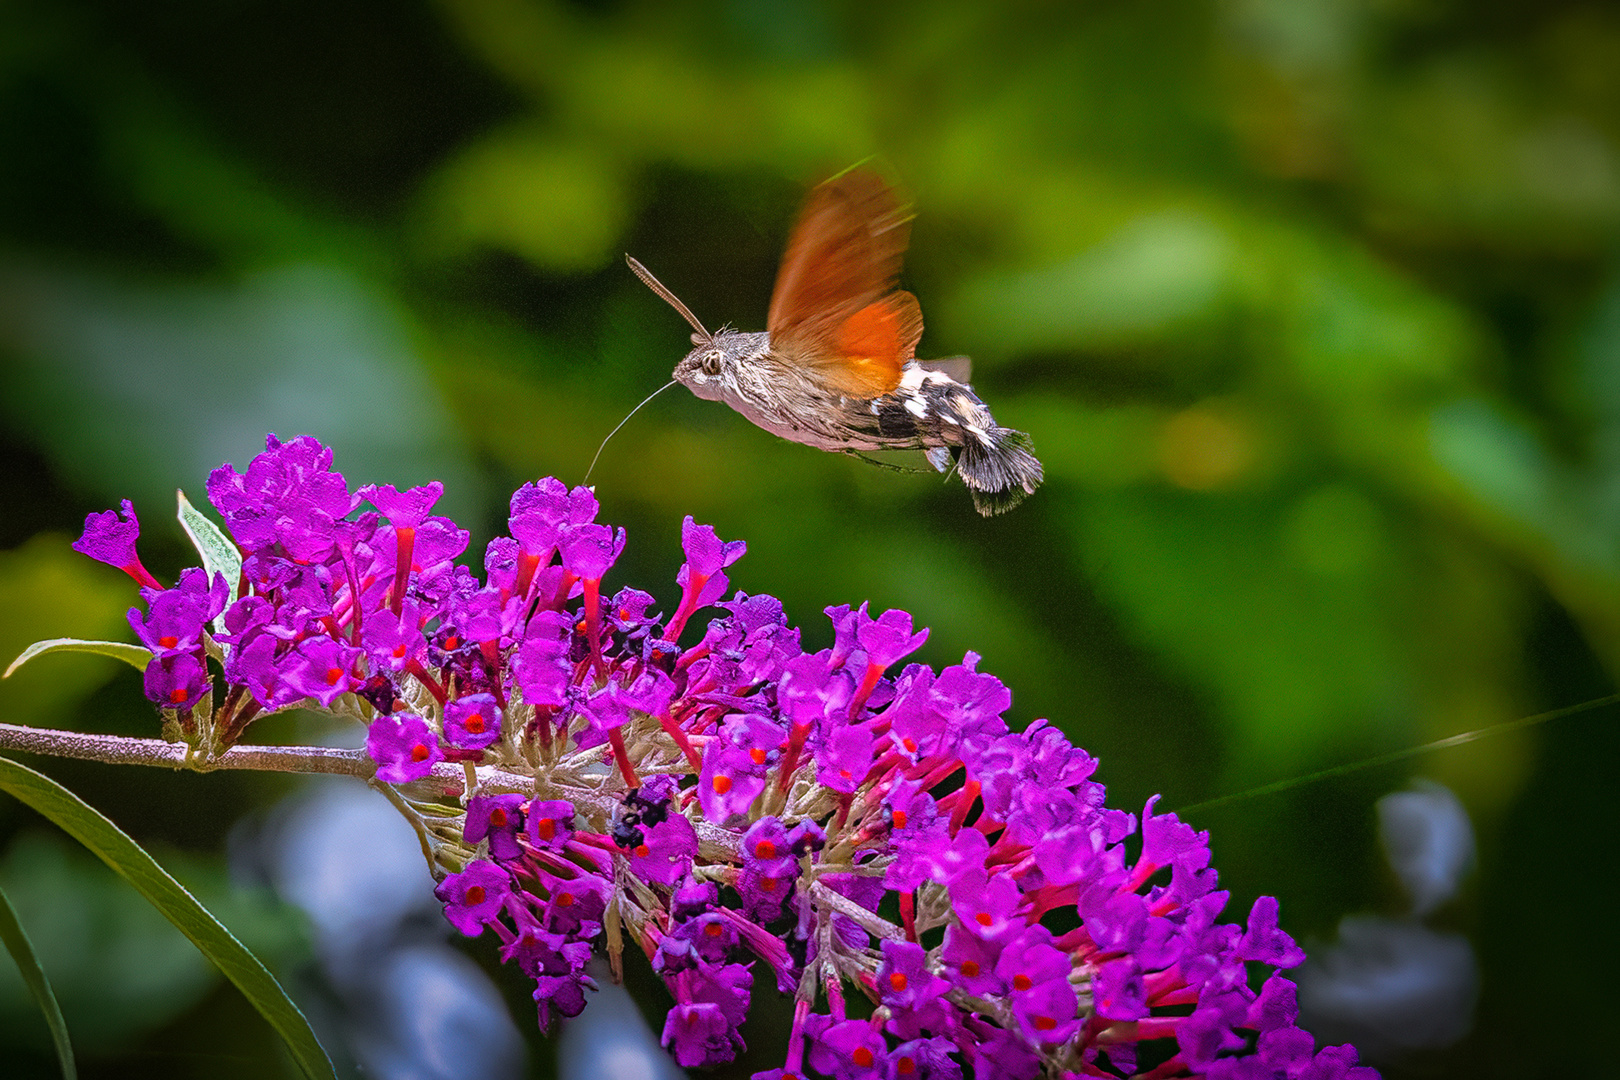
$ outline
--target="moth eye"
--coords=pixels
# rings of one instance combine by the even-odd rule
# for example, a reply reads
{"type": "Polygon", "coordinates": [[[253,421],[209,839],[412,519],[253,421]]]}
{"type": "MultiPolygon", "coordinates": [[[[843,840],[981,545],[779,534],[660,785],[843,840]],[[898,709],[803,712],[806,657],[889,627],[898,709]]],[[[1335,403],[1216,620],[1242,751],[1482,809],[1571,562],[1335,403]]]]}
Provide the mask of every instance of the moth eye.
{"type": "Polygon", "coordinates": [[[724,355],[720,350],[713,350],[704,354],[701,360],[702,367],[706,374],[713,376],[720,373],[724,355]]]}

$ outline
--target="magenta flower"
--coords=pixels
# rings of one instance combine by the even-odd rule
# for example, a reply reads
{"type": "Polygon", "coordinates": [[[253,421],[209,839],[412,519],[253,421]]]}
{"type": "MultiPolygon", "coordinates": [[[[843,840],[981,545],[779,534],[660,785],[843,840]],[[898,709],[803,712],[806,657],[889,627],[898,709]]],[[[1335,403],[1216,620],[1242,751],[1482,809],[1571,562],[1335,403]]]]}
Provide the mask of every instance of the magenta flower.
{"type": "Polygon", "coordinates": [[[631,872],[648,881],[670,886],[688,874],[698,850],[697,835],[690,821],[682,815],[669,815],[662,821],[646,830],[644,840],[630,847],[628,865],[631,872]]]}
{"type": "Polygon", "coordinates": [[[278,666],[281,683],[303,696],[314,698],[323,706],[329,708],[340,695],[358,689],[362,682],[356,673],[361,655],[360,650],[322,635],[304,638],[283,656],[278,666]]]}
{"type": "Polygon", "coordinates": [[[202,643],[202,635],[207,624],[224,610],[231,593],[222,575],[215,574],[211,583],[202,569],[192,568],[183,572],[176,587],[166,590],[148,590],[149,613],[143,617],[138,608],[129,609],[128,620],[138,639],[158,657],[199,651],[202,643]]]}
{"type": "Polygon", "coordinates": [[[146,667],[143,680],[146,696],[162,709],[187,711],[196,705],[210,688],[207,670],[202,661],[188,652],[172,655],[154,657],[146,667]]]}
{"type": "Polygon", "coordinates": [[[518,839],[524,825],[524,809],[526,801],[520,793],[490,796],[473,796],[468,802],[462,836],[471,845],[487,840],[490,854],[497,861],[506,862],[518,859],[524,854],[518,839]]]}
{"type": "Polygon", "coordinates": [[[435,735],[422,718],[408,714],[395,714],[375,719],[370,725],[366,744],[367,752],[378,765],[376,777],[388,783],[407,783],[427,776],[435,763],[443,759],[443,753],[435,735]]]}
{"type": "Polygon", "coordinates": [[[855,636],[860,648],[867,654],[868,664],[877,668],[881,672],[922,646],[928,637],[927,629],[912,633],[913,620],[909,613],[895,609],[888,610],[875,619],[868,618],[865,604],[859,609],[855,622],[855,636]]]}
{"type": "Polygon", "coordinates": [[[699,1068],[722,1064],[732,1059],[740,1047],[733,1027],[720,1008],[714,1004],[700,1002],[676,1005],[668,1014],[662,1036],[662,1043],[670,1049],[677,1063],[682,1067],[699,1068]]]}
{"type": "Polygon", "coordinates": [[[500,912],[511,885],[510,875],[494,863],[477,861],[468,865],[464,871],[447,876],[435,889],[435,895],[445,906],[445,917],[465,936],[477,936],[483,932],[484,926],[500,912]]]}
{"type": "Polygon", "coordinates": [[[529,805],[526,812],[527,834],[530,844],[535,848],[564,848],[572,838],[574,827],[575,809],[572,803],[564,800],[537,800],[529,805]]]}
{"type": "Polygon", "coordinates": [[[464,749],[482,749],[491,745],[499,738],[501,731],[500,710],[494,695],[481,693],[466,695],[446,704],[444,714],[444,740],[452,746],[464,749]]]}
{"type": "Polygon", "coordinates": [[[443,493],[443,484],[437,480],[401,493],[392,485],[365,485],[356,494],[356,500],[370,501],[395,528],[419,528],[443,493]]]}

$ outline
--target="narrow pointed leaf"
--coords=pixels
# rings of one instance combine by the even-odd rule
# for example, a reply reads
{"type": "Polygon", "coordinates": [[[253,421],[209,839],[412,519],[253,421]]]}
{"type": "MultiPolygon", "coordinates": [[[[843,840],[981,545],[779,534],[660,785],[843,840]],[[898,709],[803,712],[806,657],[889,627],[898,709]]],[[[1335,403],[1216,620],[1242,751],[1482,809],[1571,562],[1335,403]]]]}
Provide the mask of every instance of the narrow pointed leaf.
{"type": "Polygon", "coordinates": [[[10,664],[0,678],[8,677],[25,663],[38,656],[56,652],[85,652],[98,654],[121,660],[140,670],[144,670],[152,658],[152,653],[143,646],[119,642],[87,640],[72,638],[57,638],[39,641],[31,645],[10,664]]]}
{"type": "Polygon", "coordinates": [[[15,962],[26,985],[42,1011],[54,1043],[64,1080],[76,1080],[76,1066],[64,1019],[48,978],[18,917],[4,890],[0,888],[0,938],[15,962]]]}
{"type": "Polygon", "coordinates": [[[112,822],[51,778],[0,756],[0,787],[61,827],[124,878],[180,930],[239,989],[279,1034],[304,1074],[312,1080],[335,1080],[334,1069],[302,1013],[263,964],[142,848],[112,822]]]}

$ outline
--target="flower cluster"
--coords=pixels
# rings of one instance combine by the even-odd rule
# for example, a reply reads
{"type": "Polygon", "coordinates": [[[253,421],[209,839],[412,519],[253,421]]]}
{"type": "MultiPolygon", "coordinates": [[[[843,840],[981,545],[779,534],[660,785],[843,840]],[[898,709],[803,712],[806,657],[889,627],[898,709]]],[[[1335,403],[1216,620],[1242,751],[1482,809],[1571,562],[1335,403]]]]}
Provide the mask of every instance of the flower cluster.
{"type": "Polygon", "coordinates": [[[641,950],[673,996],[662,1039],[681,1066],[704,1067],[733,1059],[756,982],[794,997],[786,1063],[759,1078],[961,1077],[1116,1076],[1365,1079],[1351,1047],[1321,1048],[1295,1024],[1294,985],[1275,973],[1304,959],[1277,921],[1276,901],[1260,898],[1242,925],[1227,923],[1206,836],[1148,802],[1139,816],[1105,806],[1095,760],[1044,721],[1016,733],[1003,721],[1012,695],[970,655],[942,671],[905,660],[927,639],[905,612],[832,607],[833,646],[807,653],[776,599],[728,592],[727,569],[746,549],[686,519],[678,604],[666,620],[645,591],[602,592],[625,536],[598,522],[593,492],[546,479],[513,495],[508,534],[488,544],[483,581],[455,562],[469,534],[431,512],[441,487],[349,489],[318,442],[271,440],[244,474],[222,466],[207,488],[242,556],[239,568],[188,571],[167,590],[139,566],[134,513],[92,515],[79,548],[136,576],[149,610],[130,619],[153,655],[145,686],[178,734],[208,753],[233,743],[256,714],[312,703],[368,724],[367,750],[431,851],[446,917],[464,935],[495,934],[503,957],[532,977],[541,1026],[585,1007],[589,960],[600,943],[616,976],[627,948],[641,950]],[[694,643],[680,644],[689,621],[705,607],[719,610],[694,643]],[[226,687],[219,710],[201,706],[210,693],[212,656],[226,687]],[[1273,969],[1256,993],[1247,964],[1273,969]]]}

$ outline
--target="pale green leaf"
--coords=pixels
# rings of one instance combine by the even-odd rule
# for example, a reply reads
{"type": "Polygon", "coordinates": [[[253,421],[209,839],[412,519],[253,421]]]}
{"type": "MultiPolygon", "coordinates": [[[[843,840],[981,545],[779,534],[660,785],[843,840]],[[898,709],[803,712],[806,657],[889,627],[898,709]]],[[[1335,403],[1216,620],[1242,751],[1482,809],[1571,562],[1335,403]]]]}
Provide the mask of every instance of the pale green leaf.
{"type": "Polygon", "coordinates": [[[106,656],[121,660],[140,670],[145,670],[153,654],[143,646],[109,641],[95,641],[72,638],[56,638],[36,642],[23,651],[7,668],[0,678],[8,677],[25,663],[38,656],[58,652],[87,652],[106,656]]]}

